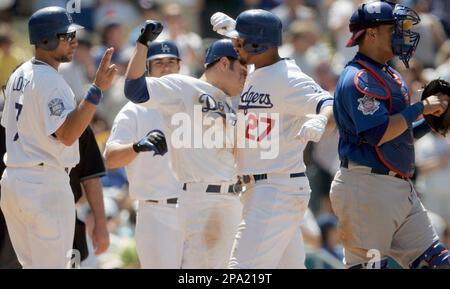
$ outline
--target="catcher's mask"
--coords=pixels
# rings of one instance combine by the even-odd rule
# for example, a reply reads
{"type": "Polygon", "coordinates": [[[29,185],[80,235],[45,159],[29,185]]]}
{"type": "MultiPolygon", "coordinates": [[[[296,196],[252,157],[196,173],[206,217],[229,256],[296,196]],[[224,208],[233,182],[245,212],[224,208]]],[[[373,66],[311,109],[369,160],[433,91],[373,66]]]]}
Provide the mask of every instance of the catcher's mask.
{"type": "Polygon", "coordinates": [[[399,57],[408,69],[409,67],[409,61],[413,54],[419,42],[420,37],[419,33],[412,31],[413,26],[419,23],[420,19],[417,13],[413,10],[407,7],[387,1],[377,1],[373,2],[360,4],[356,11],[354,11],[350,19],[349,28],[353,34],[347,43],[346,47],[351,47],[359,44],[359,39],[364,35],[367,28],[376,27],[382,25],[394,25],[395,29],[392,35],[391,46],[393,54],[399,57]]]}
{"type": "Polygon", "coordinates": [[[420,38],[420,34],[411,30],[414,25],[418,24],[421,20],[417,13],[413,10],[407,7],[398,4],[394,6],[393,14],[395,21],[395,30],[392,36],[392,49],[394,54],[400,58],[407,68],[409,68],[409,61],[413,54],[419,43],[420,38]]]}

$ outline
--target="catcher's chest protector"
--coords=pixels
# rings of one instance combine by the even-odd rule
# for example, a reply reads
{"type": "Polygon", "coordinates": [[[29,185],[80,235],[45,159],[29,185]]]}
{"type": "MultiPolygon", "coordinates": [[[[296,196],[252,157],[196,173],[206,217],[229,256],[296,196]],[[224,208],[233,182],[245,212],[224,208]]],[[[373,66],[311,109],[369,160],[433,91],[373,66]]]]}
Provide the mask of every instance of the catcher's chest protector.
{"type": "MultiPolygon", "coordinates": [[[[357,63],[361,68],[360,72],[356,74],[355,79],[356,88],[361,92],[378,100],[385,102],[386,106],[389,110],[390,115],[396,114],[400,112],[410,105],[409,92],[405,82],[401,78],[398,72],[386,65],[381,68],[371,63],[358,60],[357,63]]],[[[412,129],[408,129],[402,134],[396,138],[380,146],[374,147],[379,158],[383,164],[391,170],[405,177],[411,177],[414,171],[414,154],[413,133],[412,129]]]]}

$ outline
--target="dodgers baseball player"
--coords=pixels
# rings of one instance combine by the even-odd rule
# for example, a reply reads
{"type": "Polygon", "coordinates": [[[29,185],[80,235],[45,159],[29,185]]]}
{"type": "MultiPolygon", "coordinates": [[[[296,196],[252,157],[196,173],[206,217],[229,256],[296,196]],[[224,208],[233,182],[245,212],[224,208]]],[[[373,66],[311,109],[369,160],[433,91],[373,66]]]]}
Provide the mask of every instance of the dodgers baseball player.
{"type": "MultiPolygon", "coordinates": [[[[183,185],[176,180],[169,166],[169,159],[170,151],[164,156],[154,157],[149,153],[142,153],[134,149],[134,144],[139,142],[150,131],[157,129],[166,130],[161,113],[157,109],[147,108],[129,101],[121,110],[115,118],[111,134],[107,142],[105,150],[105,161],[109,169],[117,168],[125,166],[129,183],[129,192],[132,197],[139,200],[135,233],[136,246],[142,268],[150,269],[155,268],[180,269],[181,265],[183,242],[183,236],[177,206],[178,199],[183,185]]],[[[148,50],[147,59],[148,77],[159,77],[173,73],[178,73],[180,69],[180,59],[178,49],[172,41],[153,41],[148,50]]]]}
{"type": "Polygon", "coordinates": [[[239,109],[246,117],[246,125],[237,131],[237,141],[245,141],[247,145],[238,144],[237,165],[244,182],[251,181],[242,197],[244,207],[243,218],[237,233],[229,265],[230,268],[304,268],[305,251],[303,241],[299,225],[307,209],[310,193],[310,189],[302,157],[306,141],[319,141],[332,114],[332,99],[329,94],[300,70],[293,60],[279,58],[278,48],[281,44],[282,26],[280,19],[268,11],[256,9],[242,12],[235,20],[220,12],[214,14],[210,19],[214,31],[231,38],[240,58],[248,64],[254,64],[255,70],[248,75],[240,100],[239,109]],[[278,148],[277,155],[264,155],[267,142],[278,148]]]}
{"type": "Polygon", "coordinates": [[[387,256],[393,257],[403,268],[450,268],[450,254],[439,240],[410,179],[414,171],[414,139],[420,138],[432,129],[423,121],[416,122],[419,116],[428,114],[439,115],[445,111],[449,96],[431,96],[422,102],[410,104],[410,95],[404,78],[386,63],[397,55],[408,68],[408,62],[419,42],[419,34],[411,30],[412,26],[420,22],[418,15],[413,10],[401,5],[379,1],[361,5],[352,15],[349,27],[353,35],[347,46],[359,45],[359,53],[348,63],[340,77],[335,91],[334,114],[340,135],[339,144],[339,154],[341,166],[332,183],[330,195],[332,206],[339,220],[340,237],[344,246],[344,264],[350,268],[387,268],[387,256]]]}
{"type": "Polygon", "coordinates": [[[1,123],[5,127],[7,152],[4,158],[7,167],[3,174],[1,182],[1,203],[14,249],[23,268],[65,268],[70,265],[71,251],[74,233],[75,219],[74,199],[69,183],[69,170],[79,162],[78,139],[91,121],[104,90],[110,87],[116,68],[110,64],[112,49],[106,51],[93,84],[80,104],[76,106],[74,94],[57,70],[60,63],[71,61],[76,45],[76,31],[83,28],[74,23],[66,10],[58,7],[48,7],[37,11],[29,19],[28,26],[30,41],[35,47],[35,57],[21,65],[10,77],[6,90],[6,100],[1,123]]]}
{"type": "Polygon", "coordinates": [[[228,96],[240,94],[246,75],[246,67],[237,61],[238,57],[229,40],[225,40],[214,43],[209,50],[205,59],[206,70],[201,79],[175,74],[167,75],[160,78],[147,78],[143,76],[144,67],[142,63],[147,51],[148,42],[154,40],[162,30],[162,24],[148,20],[145,25],[137,42],[134,54],[128,67],[125,88],[125,94],[127,98],[144,106],[156,108],[163,114],[172,145],[171,158],[171,165],[178,180],[184,184],[184,190],[179,199],[180,210],[184,221],[185,235],[182,268],[226,268],[233,241],[233,237],[241,216],[242,207],[238,194],[240,190],[236,184],[235,158],[233,152],[233,146],[228,143],[234,136],[234,113],[227,100],[228,96]],[[193,128],[193,138],[191,133],[193,128]]]}

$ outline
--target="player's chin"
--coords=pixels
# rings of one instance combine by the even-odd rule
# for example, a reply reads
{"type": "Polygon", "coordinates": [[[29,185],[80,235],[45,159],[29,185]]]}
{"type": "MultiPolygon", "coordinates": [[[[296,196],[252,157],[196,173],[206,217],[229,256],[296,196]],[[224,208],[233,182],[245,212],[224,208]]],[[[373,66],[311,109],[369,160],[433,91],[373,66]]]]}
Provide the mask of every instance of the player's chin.
{"type": "Polygon", "coordinates": [[[63,63],[71,62],[73,58],[73,53],[69,53],[69,54],[62,56],[61,55],[60,62],[63,63]]]}

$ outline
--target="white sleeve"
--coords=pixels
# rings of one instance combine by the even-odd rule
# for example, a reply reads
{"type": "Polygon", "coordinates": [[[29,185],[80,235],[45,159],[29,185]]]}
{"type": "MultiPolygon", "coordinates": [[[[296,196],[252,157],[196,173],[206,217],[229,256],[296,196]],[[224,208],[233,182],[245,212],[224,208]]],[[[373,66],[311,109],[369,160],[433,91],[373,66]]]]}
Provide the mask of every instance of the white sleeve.
{"type": "Polygon", "coordinates": [[[166,113],[173,113],[179,111],[180,106],[182,103],[183,90],[184,84],[181,78],[176,75],[168,75],[160,78],[148,77],[146,79],[147,87],[150,98],[147,102],[141,104],[149,108],[153,108],[157,109],[166,113]]]}
{"type": "MultiPolygon", "coordinates": [[[[47,89],[42,89],[44,92],[40,95],[43,97],[42,108],[46,132],[48,136],[52,135],[64,122],[69,114],[76,108],[76,104],[73,93],[67,84],[59,87],[50,87],[47,89]]],[[[47,83],[42,85],[48,85],[47,83]]]]}
{"type": "Polygon", "coordinates": [[[333,98],[327,91],[323,89],[315,82],[310,78],[298,78],[290,80],[289,85],[289,89],[286,96],[283,99],[282,105],[284,106],[284,111],[292,115],[296,115],[303,116],[307,114],[316,114],[317,106],[325,99],[333,98]]]}
{"type": "Polygon", "coordinates": [[[134,111],[129,108],[124,108],[119,112],[114,120],[110,136],[106,144],[106,148],[113,144],[128,144],[137,141],[137,118],[136,111],[134,111]]]}

